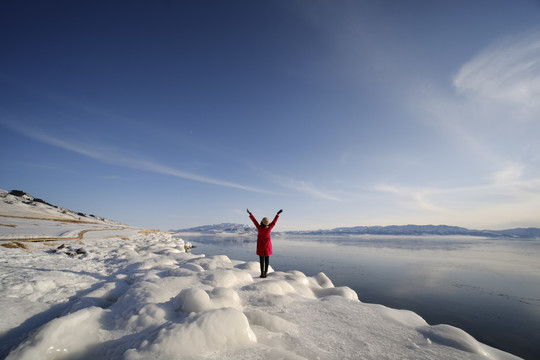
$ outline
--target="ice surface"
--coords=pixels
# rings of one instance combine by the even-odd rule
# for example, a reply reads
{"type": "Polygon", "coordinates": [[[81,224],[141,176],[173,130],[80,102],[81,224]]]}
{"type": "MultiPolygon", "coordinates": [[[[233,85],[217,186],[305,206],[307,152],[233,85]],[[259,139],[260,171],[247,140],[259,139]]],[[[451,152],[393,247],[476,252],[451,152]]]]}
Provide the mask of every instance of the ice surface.
{"type": "MultiPolygon", "coordinates": [[[[74,245],[80,241],[88,253],[73,258],[61,252],[53,253],[50,249],[62,244],[27,243],[27,249],[0,247],[0,314],[2,321],[0,337],[0,357],[11,359],[269,359],[512,359],[516,357],[480,343],[464,331],[448,325],[430,325],[413,312],[360,302],[356,293],[348,287],[336,287],[323,272],[310,277],[299,271],[270,271],[267,278],[261,279],[257,262],[235,261],[224,255],[208,257],[185,253],[183,240],[164,232],[141,232],[137,229],[127,227],[86,233],[82,239],[69,242],[74,245]]],[[[9,236],[11,227],[1,227],[2,235],[9,236]]],[[[10,219],[22,227],[23,220],[10,219]]]]}

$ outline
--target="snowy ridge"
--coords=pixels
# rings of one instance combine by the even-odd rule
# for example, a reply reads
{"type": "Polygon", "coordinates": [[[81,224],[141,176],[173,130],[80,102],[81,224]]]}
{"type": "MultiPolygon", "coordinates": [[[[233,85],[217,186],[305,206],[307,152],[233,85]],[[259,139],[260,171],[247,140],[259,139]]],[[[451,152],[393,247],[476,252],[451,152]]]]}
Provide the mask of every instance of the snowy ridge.
{"type": "Polygon", "coordinates": [[[345,227],[336,228],[329,230],[287,232],[290,234],[305,235],[373,235],[453,235],[470,236],[493,237],[540,238],[540,228],[515,229],[499,230],[477,230],[454,226],[440,225],[403,225],[401,226],[394,225],[390,226],[367,226],[345,227]]]}
{"type": "MultiPolygon", "coordinates": [[[[273,234],[298,235],[398,235],[419,236],[423,235],[450,236],[461,236],[498,237],[507,237],[533,239],[540,238],[540,228],[521,228],[501,230],[477,230],[454,226],[440,225],[394,225],[390,226],[368,226],[342,227],[325,230],[309,230],[303,231],[273,232],[273,234]]],[[[219,234],[222,233],[239,235],[255,233],[255,228],[252,226],[241,224],[222,223],[224,224],[207,225],[185,229],[170,230],[173,232],[184,233],[219,234]]]]}
{"type": "Polygon", "coordinates": [[[33,218],[31,217],[46,219],[61,219],[77,221],[83,221],[100,223],[113,224],[119,225],[119,223],[100,217],[94,215],[77,212],[53,205],[41,199],[36,198],[20,190],[14,190],[8,191],[0,189],[0,216],[22,217],[33,218]]]}
{"type": "Polygon", "coordinates": [[[180,233],[190,233],[213,234],[224,234],[247,235],[251,235],[256,233],[256,229],[252,226],[242,224],[228,223],[220,223],[222,224],[206,225],[183,229],[171,230],[169,231],[180,233]]]}
{"type": "Polygon", "coordinates": [[[85,233],[92,231],[101,231],[109,229],[119,229],[126,226],[119,223],[97,216],[84,214],[52,205],[43,200],[35,198],[24,192],[16,190],[9,192],[0,189],[0,231],[0,240],[45,241],[60,239],[69,240],[81,240],[85,233]]]}

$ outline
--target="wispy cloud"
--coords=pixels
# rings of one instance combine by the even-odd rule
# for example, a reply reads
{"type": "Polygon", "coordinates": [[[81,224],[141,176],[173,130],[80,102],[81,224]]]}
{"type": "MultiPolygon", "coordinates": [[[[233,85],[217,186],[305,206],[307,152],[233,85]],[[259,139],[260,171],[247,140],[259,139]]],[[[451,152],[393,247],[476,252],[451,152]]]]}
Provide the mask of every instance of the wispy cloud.
{"type": "Polygon", "coordinates": [[[442,207],[435,205],[430,196],[438,192],[438,189],[428,188],[422,188],[406,187],[398,185],[393,185],[382,183],[374,186],[375,190],[394,195],[401,200],[406,202],[406,206],[411,207],[415,207],[422,210],[426,210],[432,212],[446,212],[447,210],[442,207]]]}
{"type": "Polygon", "coordinates": [[[130,168],[160,174],[167,175],[199,182],[260,193],[271,193],[268,191],[264,190],[220,179],[204,176],[165,165],[149,159],[145,159],[138,154],[130,154],[120,149],[100,146],[86,146],[55,137],[45,132],[24,125],[23,124],[5,120],[0,120],[1,125],[21,134],[50,145],[94,159],[102,162],[130,168]]]}
{"type": "Polygon", "coordinates": [[[536,213],[537,206],[540,206],[540,177],[525,177],[525,168],[522,164],[510,163],[491,174],[484,183],[466,186],[431,187],[415,186],[404,186],[397,184],[381,183],[374,186],[375,191],[389,195],[395,206],[400,208],[404,211],[411,211],[423,218],[433,218],[439,216],[443,223],[447,219],[457,219],[461,224],[482,222],[496,224],[527,222],[537,222],[536,213]]]}
{"type": "Polygon", "coordinates": [[[520,161],[529,165],[534,159],[524,149],[531,148],[537,149],[537,136],[540,126],[538,119],[540,112],[540,28],[529,32],[511,37],[504,38],[485,48],[461,66],[452,80],[453,91],[449,92],[442,87],[432,86],[419,86],[416,91],[411,91],[410,103],[417,119],[422,119],[425,124],[431,127],[460,153],[466,153],[469,158],[484,162],[493,168],[509,162],[520,161]]]}
{"type": "MultiPolygon", "coordinates": [[[[523,115],[524,111],[529,115],[526,119],[530,120],[531,110],[540,110],[540,30],[536,30],[523,35],[508,37],[485,49],[462,67],[454,78],[453,83],[458,92],[477,98],[493,99],[514,104],[520,107],[523,115]]],[[[518,117],[511,117],[510,120],[520,119],[518,117]]],[[[534,114],[537,118],[538,111],[534,114]]]]}
{"type": "Polygon", "coordinates": [[[286,188],[315,197],[316,198],[334,201],[341,201],[341,199],[337,197],[326,191],[320,189],[310,182],[298,180],[288,177],[281,176],[273,174],[274,175],[269,175],[271,179],[280,186],[286,188]]]}
{"type": "Polygon", "coordinates": [[[519,181],[523,174],[524,168],[523,164],[512,163],[501,169],[494,172],[492,176],[495,184],[512,184],[519,181]]]}

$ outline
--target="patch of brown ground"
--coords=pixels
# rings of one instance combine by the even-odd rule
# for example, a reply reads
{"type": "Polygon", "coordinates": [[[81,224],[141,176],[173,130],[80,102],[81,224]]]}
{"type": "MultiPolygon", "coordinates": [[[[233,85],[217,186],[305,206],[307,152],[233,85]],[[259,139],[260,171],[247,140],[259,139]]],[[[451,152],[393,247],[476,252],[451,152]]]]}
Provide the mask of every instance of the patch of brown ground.
{"type": "Polygon", "coordinates": [[[101,223],[95,222],[87,221],[71,219],[55,218],[32,217],[21,216],[17,216],[0,214],[0,217],[14,218],[23,219],[39,220],[52,221],[64,222],[71,223],[95,224],[99,224],[101,223]]]}
{"type": "Polygon", "coordinates": [[[123,228],[112,229],[106,228],[108,229],[88,229],[80,231],[76,237],[54,237],[32,238],[26,238],[4,239],[0,239],[0,241],[21,242],[47,242],[54,241],[77,240],[82,240],[84,236],[87,232],[96,231],[116,231],[123,230],[126,228],[122,227],[123,228]]]}
{"type": "Polygon", "coordinates": [[[18,226],[15,225],[5,224],[1,224],[0,222],[0,226],[9,227],[14,228],[18,226]]]}
{"type": "Polygon", "coordinates": [[[114,236],[109,236],[104,239],[109,239],[118,238],[122,240],[129,240],[129,237],[125,236],[120,236],[112,235],[114,236]]]}
{"type": "Polygon", "coordinates": [[[149,234],[162,232],[161,230],[155,229],[143,229],[139,231],[140,234],[145,235],[149,235],[149,234]]]}
{"type": "Polygon", "coordinates": [[[26,250],[28,250],[28,247],[24,244],[20,242],[14,241],[15,242],[5,243],[0,245],[6,248],[22,248],[26,250]]]}

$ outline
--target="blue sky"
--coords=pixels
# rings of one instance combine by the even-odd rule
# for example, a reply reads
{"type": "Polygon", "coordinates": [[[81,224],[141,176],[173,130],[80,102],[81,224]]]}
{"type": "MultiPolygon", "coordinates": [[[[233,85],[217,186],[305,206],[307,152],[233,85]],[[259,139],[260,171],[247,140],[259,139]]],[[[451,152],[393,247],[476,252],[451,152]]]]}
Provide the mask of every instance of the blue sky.
{"type": "Polygon", "coordinates": [[[279,230],[332,228],[342,226],[406,224],[444,224],[493,229],[540,225],[540,3],[531,0],[417,1],[277,1],[47,1],[3,2],[0,7],[0,189],[19,189],[66,208],[103,216],[136,226],[169,229],[224,222],[248,223],[246,207],[258,217],[270,216],[283,207],[279,230]]]}

